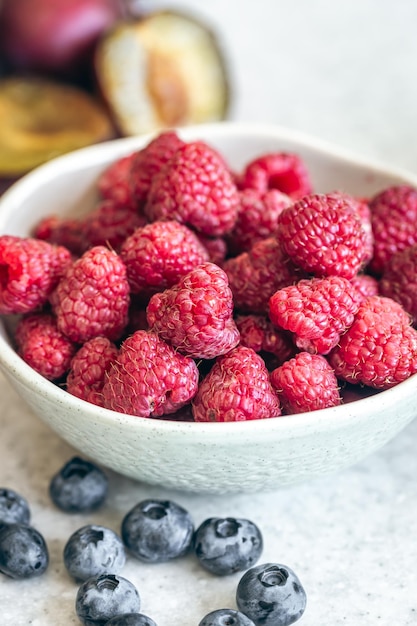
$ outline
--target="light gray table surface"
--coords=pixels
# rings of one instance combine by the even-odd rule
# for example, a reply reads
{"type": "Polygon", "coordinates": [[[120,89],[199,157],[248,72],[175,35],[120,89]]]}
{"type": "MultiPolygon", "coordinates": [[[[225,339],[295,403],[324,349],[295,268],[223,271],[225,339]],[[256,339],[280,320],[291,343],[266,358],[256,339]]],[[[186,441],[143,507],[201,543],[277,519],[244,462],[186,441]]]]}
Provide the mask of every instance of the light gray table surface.
{"type": "MultiPolygon", "coordinates": [[[[187,507],[197,524],[211,516],[248,517],[260,525],[265,545],[262,560],[286,563],[298,573],[308,593],[308,606],[299,626],[417,626],[417,549],[416,530],[417,508],[417,420],[377,453],[341,473],[270,493],[221,497],[185,494],[134,482],[109,471],[110,495],[104,507],[93,515],[65,515],[54,507],[47,494],[50,478],[75,452],[34,416],[0,375],[0,484],[21,492],[31,503],[33,524],[43,533],[49,545],[51,561],[47,574],[37,579],[19,582],[0,576],[0,626],[65,626],[79,623],[73,609],[77,587],[63,568],[62,550],[69,535],[83,524],[95,521],[119,531],[122,517],[135,503],[147,497],[170,498],[187,507]]],[[[358,154],[397,168],[417,171],[417,1],[355,0],[346,3],[328,0],[260,0],[256,1],[214,0],[206,4],[185,0],[158,4],[183,8],[203,17],[215,28],[229,61],[233,101],[229,118],[240,121],[274,123],[317,136],[358,154]]],[[[240,574],[220,579],[206,574],[191,556],[171,564],[144,565],[129,557],[122,574],[136,584],[142,597],[142,610],[160,626],[196,626],[206,613],[220,607],[236,608],[234,594],[240,574]]]]}

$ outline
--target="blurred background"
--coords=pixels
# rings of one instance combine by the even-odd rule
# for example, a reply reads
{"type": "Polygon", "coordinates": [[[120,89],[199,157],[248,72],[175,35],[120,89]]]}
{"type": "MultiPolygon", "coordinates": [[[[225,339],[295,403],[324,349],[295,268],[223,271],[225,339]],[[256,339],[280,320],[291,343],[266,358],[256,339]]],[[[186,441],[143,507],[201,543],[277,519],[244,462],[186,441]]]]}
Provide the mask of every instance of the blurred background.
{"type": "Polygon", "coordinates": [[[321,138],[382,163],[412,170],[417,170],[417,36],[417,2],[413,0],[351,0],[347,3],[328,0],[213,0],[204,3],[193,0],[0,0],[0,177],[4,183],[61,152],[116,136],[135,134],[160,127],[221,119],[279,124],[321,138]],[[91,100],[87,102],[77,100],[77,94],[53,93],[56,82],[77,88],[91,100]],[[169,12],[164,24],[153,19],[159,11],[169,12]],[[35,79],[36,89],[27,89],[28,78],[35,79]],[[54,83],[47,86],[37,84],[40,77],[54,83]],[[197,20],[197,31],[189,25],[197,20]],[[185,22],[177,17],[178,12],[186,18],[185,22]]]}

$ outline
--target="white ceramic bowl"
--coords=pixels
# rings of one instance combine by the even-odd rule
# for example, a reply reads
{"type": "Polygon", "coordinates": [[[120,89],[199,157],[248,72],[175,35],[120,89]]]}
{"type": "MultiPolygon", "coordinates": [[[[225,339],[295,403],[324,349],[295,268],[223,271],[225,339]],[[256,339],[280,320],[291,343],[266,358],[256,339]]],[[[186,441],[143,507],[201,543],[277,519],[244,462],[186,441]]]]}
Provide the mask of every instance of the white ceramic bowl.
{"type": "MultiPolygon", "coordinates": [[[[97,407],[74,397],[41,377],[20,359],[11,346],[5,326],[0,324],[0,366],[10,383],[36,414],[63,438],[88,457],[127,476],[152,484],[198,492],[222,493],[244,491],[269,490],[340,470],[355,463],[381,447],[403,429],[417,415],[417,375],[387,391],[341,406],[304,414],[240,423],[204,423],[178,422],[128,416],[97,407]]],[[[386,169],[345,154],[322,142],[277,127],[222,123],[179,130],[185,140],[202,139],[219,149],[237,171],[252,157],[268,151],[287,151],[299,153],[308,165],[316,191],[341,190],[366,197],[392,184],[404,182],[417,186],[417,176],[386,169]]],[[[0,234],[28,235],[41,217],[52,213],[75,214],[87,211],[95,200],[95,183],[99,174],[111,161],[147,144],[151,137],[144,136],[114,141],[78,151],[44,165],[26,176],[6,192],[0,202],[0,234]]]]}

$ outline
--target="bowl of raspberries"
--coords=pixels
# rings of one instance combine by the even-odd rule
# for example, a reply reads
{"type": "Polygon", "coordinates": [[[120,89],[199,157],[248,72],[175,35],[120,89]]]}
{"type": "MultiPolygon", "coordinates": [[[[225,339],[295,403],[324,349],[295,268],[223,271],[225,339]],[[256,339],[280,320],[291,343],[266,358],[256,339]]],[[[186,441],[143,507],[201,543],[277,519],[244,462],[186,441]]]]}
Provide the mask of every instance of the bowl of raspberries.
{"type": "Polygon", "coordinates": [[[0,199],[0,369],[35,414],[82,453],[112,469],[142,482],[197,492],[220,493],[274,489],[344,469],[373,453],[400,432],[417,415],[417,176],[368,163],[317,140],[278,127],[225,122],[177,129],[107,142],[66,155],[41,166],[13,185],[0,199]]]}

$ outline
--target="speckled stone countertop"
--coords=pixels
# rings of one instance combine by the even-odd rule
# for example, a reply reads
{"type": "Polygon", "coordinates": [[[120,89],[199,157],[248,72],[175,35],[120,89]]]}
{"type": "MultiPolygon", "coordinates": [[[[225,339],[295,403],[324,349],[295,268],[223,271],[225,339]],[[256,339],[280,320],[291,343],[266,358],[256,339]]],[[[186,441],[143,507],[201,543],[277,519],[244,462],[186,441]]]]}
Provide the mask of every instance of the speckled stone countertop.
{"type": "MultiPolygon", "coordinates": [[[[92,515],[66,515],[55,508],[47,495],[50,478],[75,452],[30,412],[0,374],[0,485],[15,489],[30,501],[33,523],[47,539],[51,560],[47,573],[38,579],[19,582],[0,576],[0,626],[67,626],[79,624],[74,608],[77,585],[66,575],[61,554],[70,534],[85,523],[98,522],[119,532],[122,517],[135,504],[146,497],[171,498],[189,510],[197,525],[210,516],[248,517],[260,525],[264,538],[263,560],[285,563],[297,572],[308,593],[308,606],[299,626],[417,626],[417,547],[416,534],[417,504],[417,420],[377,453],[348,470],[318,480],[266,494],[226,496],[198,496],[140,484],[110,472],[110,495],[104,507],[92,515]]],[[[230,118],[242,121],[275,123],[312,134],[383,163],[417,171],[417,39],[415,35],[417,4],[412,0],[352,0],[346,4],[324,0],[260,0],[255,3],[244,0],[213,0],[203,5],[195,0],[166,1],[159,6],[180,6],[206,19],[215,28],[229,60],[234,98],[230,118]]],[[[136,585],[142,597],[142,610],[160,626],[196,626],[204,615],[215,608],[235,607],[235,590],[240,574],[221,579],[208,575],[191,556],[169,564],[145,565],[129,557],[122,574],[136,585]]]]}

